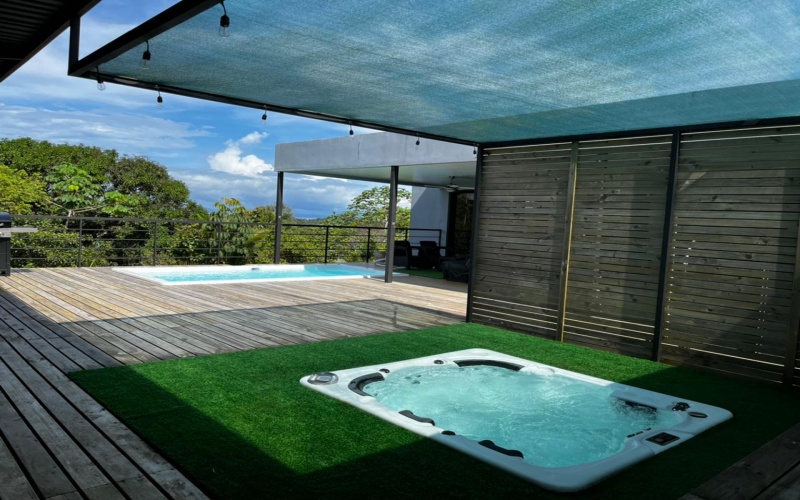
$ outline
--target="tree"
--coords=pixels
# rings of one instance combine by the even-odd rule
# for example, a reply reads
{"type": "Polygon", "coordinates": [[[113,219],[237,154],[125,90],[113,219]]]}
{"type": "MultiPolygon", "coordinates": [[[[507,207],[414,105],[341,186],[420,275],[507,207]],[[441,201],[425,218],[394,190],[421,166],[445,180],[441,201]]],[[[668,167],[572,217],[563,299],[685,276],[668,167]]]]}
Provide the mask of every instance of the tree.
{"type": "Polygon", "coordinates": [[[222,198],[220,202],[214,203],[215,211],[211,213],[211,221],[219,223],[211,226],[213,233],[208,238],[211,248],[219,248],[220,256],[229,264],[245,264],[249,259],[246,250],[247,244],[254,235],[254,230],[249,218],[249,212],[240,201],[234,198],[222,198]]]}
{"type": "Polygon", "coordinates": [[[117,191],[105,191],[103,185],[92,179],[88,172],[70,163],[65,163],[54,168],[52,173],[45,178],[50,183],[48,189],[51,195],[53,203],[67,212],[67,216],[72,217],[76,215],[89,213],[109,215],[115,217],[121,217],[130,214],[135,203],[134,199],[117,191]]]}
{"type": "Polygon", "coordinates": [[[170,176],[166,167],[141,156],[127,157],[118,160],[110,166],[107,172],[107,179],[114,190],[132,197],[137,201],[136,215],[145,218],[207,218],[207,211],[189,199],[190,191],[184,183],[170,176]]]}
{"type": "Polygon", "coordinates": [[[25,171],[13,169],[4,165],[0,165],[0,211],[5,211],[14,214],[20,215],[46,211],[50,202],[46,184],[39,175],[28,175],[25,171]]]}
{"type": "Polygon", "coordinates": [[[0,140],[0,164],[4,164],[17,170],[24,170],[31,175],[39,173],[43,178],[51,173],[54,167],[66,163],[78,165],[83,169],[93,178],[102,179],[110,167],[117,161],[118,153],[114,150],[103,150],[99,148],[80,145],[71,145],[65,144],[55,145],[45,141],[37,141],[30,138],[21,138],[17,139],[6,139],[0,140]]]}
{"type": "MultiPolygon", "coordinates": [[[[388,227],[390,195],[388,186],[379,186],[364,191],[352,199],[346,211],[340,214],[334,214],[326,219],[326,224],[370,226],[388,227]]],[[[396,214],[396,227],[408,227],[410,223],[410,209],[398,206],[396,214]]],[[[407,190],[399,188],[397,197],[398,203],[405,201],[410,203],[411,193],[407,190]]]]}

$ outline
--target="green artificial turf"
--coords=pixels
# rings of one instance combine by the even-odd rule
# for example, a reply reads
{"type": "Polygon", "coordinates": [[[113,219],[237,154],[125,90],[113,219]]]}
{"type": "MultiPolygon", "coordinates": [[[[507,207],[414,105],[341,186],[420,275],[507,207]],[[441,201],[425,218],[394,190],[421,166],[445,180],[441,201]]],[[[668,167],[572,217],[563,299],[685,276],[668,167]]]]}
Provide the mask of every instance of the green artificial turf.
{"type": "Polygon", "coordinates": [[[471,324],[243,352],[73,373],[71,377],[175,464],[208,493],[219,498],[439,498],[560,497],[460,453],[385,422],[348,405],[301,386],[298,381],[306,374],[389,362],[474,347],[486,348],[606,379],[723,407],[733,412],[735,418],[572,497],[578,498],[677,498],[707,480],[800,420],[800,397],[796,391],[674,367],[471,324]]]}
{"type": "Polygon", "coordinates": [[[400,269],[395,272],[397,272],[410,275],[419,276],[437,279],[443,279],[443,272],[435,269],[400,269]]]}

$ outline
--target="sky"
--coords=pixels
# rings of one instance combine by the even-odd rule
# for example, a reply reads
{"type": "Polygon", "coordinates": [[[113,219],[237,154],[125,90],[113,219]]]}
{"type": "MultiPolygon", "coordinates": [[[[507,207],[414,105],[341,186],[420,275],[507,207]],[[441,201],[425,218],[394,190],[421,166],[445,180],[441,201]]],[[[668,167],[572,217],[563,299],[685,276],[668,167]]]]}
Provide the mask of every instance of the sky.
{"type": "MultiPolygon", "coordinates": [[[[280,143],[349,136],[348,126],[270,112],[265,126],[260,122],[263,111],[165,94],[163,109],[157,109],[155,92],[107,83],[105,91],[99,91],[94,81],[67,76],[69,34],[67,30],[0,85],[0,138],[29,137],[54,143],[81,144],[116,150],[122,155],[145,156],[167,168],[171,176],[187,183],[193,200],[210,209],[223,197],[239,199],[247,208],[275,203],[276,174],[273,170],[275,145],[280,143]]],[[[81,28],[81,58],[178,2],[173,0],[151,0],[136,2],[125,0],[103,0],[83,17],[81,28]]],[[[375,184],[365,182],[288,174],[285,178],[284,203],[300,218],[317,218],[344,211],[352,198],[375,184]]],[[[354,128],[355,134],[372,132],[366,129],[354,128]]]]}

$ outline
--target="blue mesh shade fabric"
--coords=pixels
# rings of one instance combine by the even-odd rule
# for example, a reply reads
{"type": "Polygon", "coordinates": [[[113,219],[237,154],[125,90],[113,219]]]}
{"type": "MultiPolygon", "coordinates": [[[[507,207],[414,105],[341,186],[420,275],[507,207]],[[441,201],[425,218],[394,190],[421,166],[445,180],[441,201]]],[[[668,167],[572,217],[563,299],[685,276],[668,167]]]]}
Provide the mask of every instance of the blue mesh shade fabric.
{"type": "Polygon", "coordinates": [[[102,72],[149,82],[333,115],[481,143],[800,115],[800,2],[793,0],[620,1],[524,0],[463,1],[346,0],[318,1],[227,0],[225,4],[231,21],[229,38],[219,38],[217,31],[222,10],[218,5],[150,40],[151,61],[149,70],[140,69],[143,44],[100,66],[102,72]]]}

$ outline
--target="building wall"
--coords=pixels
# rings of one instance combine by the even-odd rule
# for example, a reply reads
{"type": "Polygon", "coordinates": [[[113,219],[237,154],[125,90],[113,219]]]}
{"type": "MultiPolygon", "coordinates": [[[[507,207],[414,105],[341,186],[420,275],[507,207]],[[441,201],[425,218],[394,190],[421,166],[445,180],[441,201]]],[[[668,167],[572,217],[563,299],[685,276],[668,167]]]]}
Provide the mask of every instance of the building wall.
{"type": "Polygon", "coordinates": [[[416,244],[421,240],[435,240],[443,247],[447,240],[448,201],[449,193],[442,189],[434,188],[412,187],[411,214],[411,228],[441,229],[441,240],[439,241],[439,233],[435,231],[413,231],[409,237],[412,244],[416,244]]]}

